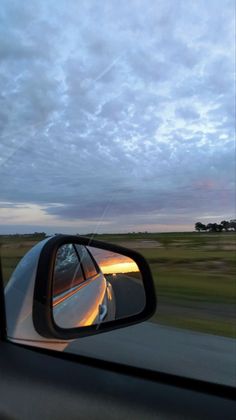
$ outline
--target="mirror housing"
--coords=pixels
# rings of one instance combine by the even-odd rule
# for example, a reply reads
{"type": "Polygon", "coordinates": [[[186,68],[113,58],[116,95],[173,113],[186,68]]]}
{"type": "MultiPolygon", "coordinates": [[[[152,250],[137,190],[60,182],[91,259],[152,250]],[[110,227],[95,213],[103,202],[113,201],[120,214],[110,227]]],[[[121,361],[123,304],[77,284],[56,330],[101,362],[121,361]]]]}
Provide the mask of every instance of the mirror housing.
{"type": "Polygon", "coordinates": [[[99,241],[84,237],[67,235],[58,235],[49,239],[42,248],[39,257],[35,280],[32,315],[34,327],[38,334],[48,339],[70,340],[116,329],[129,326],[146,320],[152,316],[156,308],[156,299],[154,286],[151,273],[149,266],[144,257],[135,251],[119,246],[99,241]],[[141,275],[146,299],[145,304],[141,312],[117,319],[112,320],[96,325],[81,326],[73,328],[63,328],[55,323],[53,315],[53,306],[52,302],[53,296],[53,277],[55,264],[57,253],[59,248],[67,244],[79,245],[97,248],[115,253],[120,254],[133,260],[137,265],[141,275]]]}

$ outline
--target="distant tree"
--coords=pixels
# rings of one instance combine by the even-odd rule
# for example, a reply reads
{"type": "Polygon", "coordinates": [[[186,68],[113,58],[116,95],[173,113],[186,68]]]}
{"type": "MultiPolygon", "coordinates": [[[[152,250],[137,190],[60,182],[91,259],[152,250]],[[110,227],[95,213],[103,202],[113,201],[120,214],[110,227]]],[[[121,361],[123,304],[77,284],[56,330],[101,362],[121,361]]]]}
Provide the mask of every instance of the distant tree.
{"type": "Polygon", "coordinates": [[[196,222],[195,225],[195,230],[199,231],[197,232],[204,231],[207,229],[206,225],[205,225],[200,222],[196,222]]]}
{"type": "Polygon", "coordinates": [[[223,220],[220,224],[222,225],[222,229],[224,229],[227,233],[230,227],[230,222],[228,221],[223,220]]]}
{"type": "Polygon", "coordinates": [[[217,224],[215,223],[208,223],[207,226],[206,225],[208,231],[212,232],[216,232],[217,230],[217,224]]]}
{"type": "Polygon", "coordinates": [[[213,227],[213,224],[212,223],[208,223],[206,227],[208,231],[212,231],[213,227]]]}
{"type": "Polygon", "coordinates": [[[225,220],[221,221],[221,223],[220,224],[216,223],[209,223],[206,225],[200,222],[196,222],[195,225],[195,230],[199,232],[202,231],[217,232],[221,232],[224,230],[227,232],[232,231],[236,232],[236,219],[233,219],[229,221],[231,222],[225,220]]]}
{"type": "Polygon", "coordinates": [[[45,232],[35,232],[32,234],[27,234],[27,236],[32,236],[37,238],[41,238],[43,239],[47,237],[45,236],[47,236],[45,232]]]}
{"type": "Polygon", "coordinates": [[[220,224],[216,224],[216,230],[217,232],[221,232],[223,230],[223,226],[220,224]]]}
{"type": "Polygon", "coordinates": [[[234,229],[232,230],[236,232],[236,219],[232,219],[234,220],[230,220],[229,224],[231,225],[229,227],[232,229],[234,229]]]}

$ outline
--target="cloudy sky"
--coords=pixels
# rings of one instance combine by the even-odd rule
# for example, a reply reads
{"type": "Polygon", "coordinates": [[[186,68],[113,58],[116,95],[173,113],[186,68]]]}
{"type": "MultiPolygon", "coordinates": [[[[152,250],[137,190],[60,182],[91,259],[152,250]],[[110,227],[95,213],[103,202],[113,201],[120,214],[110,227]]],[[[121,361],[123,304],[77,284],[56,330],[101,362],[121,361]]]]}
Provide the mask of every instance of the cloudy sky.
{"type": "Polygon", "coordinates": [[[118,0],[59,1],[55,0],[25,1],[1,0],[0,21],[0,233],[29,232],[34,231],[84,233],[92,232],[173,231],[192,230],[196,221],[209,222],[235,218],[235,212],[234,54],[235,44],[234,1],[212,0],[118,0]]]}

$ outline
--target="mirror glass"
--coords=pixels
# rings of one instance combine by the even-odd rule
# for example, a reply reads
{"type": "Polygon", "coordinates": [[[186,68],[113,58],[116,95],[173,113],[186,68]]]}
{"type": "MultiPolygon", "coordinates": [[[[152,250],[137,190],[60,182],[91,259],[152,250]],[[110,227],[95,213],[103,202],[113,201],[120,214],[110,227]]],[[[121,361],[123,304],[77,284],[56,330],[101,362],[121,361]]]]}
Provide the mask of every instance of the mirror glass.
{"type": "Polygon", "coordinates": [[[144,309],[146,301],[144,288],[141,274],[135,262],[131,259],[123,255],[98,248],[75,244],[65,244],[58,249],[54,266],[53,281],[53,285],[52,308],[54,321],[60,328],[73,328],[81,326],[97,325],[98,329],[101,323],[114,320],[128,317],[140,313],[144,309]]]}

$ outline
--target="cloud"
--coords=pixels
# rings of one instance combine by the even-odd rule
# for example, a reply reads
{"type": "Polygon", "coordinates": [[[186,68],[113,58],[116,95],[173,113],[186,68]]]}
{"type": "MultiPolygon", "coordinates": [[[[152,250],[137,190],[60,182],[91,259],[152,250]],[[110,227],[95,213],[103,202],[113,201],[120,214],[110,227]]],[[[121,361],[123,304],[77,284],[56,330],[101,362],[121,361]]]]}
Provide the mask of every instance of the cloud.
{"type": "Polygon", "coordinates": [[[187,107],[186,105],[185,107],[181,107],[177,108],[175,114],[176,112],[176,117],[178,117],[188,121],[188,120],[192,120],[199,119],[200,115],[199,114],[193,106],[187,107]]]}
{"type": "MultiPolygon", "coordinates": [[[[120,1],[118,9],[108,0],[101,5],[95,1],[40,1],[22,5],[4,0],[0,17],[0,36],[3,41],[0,48],[0,153],[1,201],[10,203],[15,212],[20,204],[28,203],[36,209],[29,223],[58,223],[65,226],[76,224],[95,227],[97,220],[107,221],[106,229],[114,229],[117,220],[122,220],[119,230],[145,226],[145,221],[155,229],[157,221],[166,225],[166,215],[174,227],[181,221],[184,214],[190,225],[195,220],[213,213],[233,217],[235,190],[234,100],[234,44],[233,1],[223,6],[221,1],[197,2],[190,7],[183,1],[175,2],[163,1],[131,2],[120,1]]],[[[28,215],[22,223],[27,225],[28,215]]]]}

